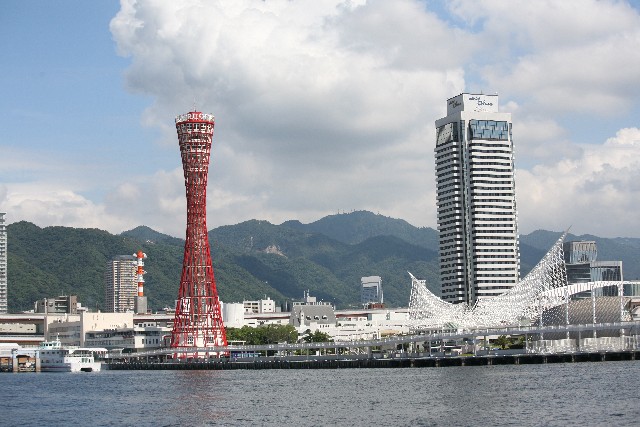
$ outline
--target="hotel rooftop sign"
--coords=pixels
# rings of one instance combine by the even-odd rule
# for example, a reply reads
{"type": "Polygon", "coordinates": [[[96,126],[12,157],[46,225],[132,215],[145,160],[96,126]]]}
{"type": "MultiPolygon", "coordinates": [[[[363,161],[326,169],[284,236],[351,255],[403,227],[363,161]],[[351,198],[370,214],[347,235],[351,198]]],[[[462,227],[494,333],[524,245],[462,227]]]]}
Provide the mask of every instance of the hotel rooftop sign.
{"type": "Polygon", "coordinates": [[[463,93],[448,100],[447,105],[447,115],[462,111],[493,112],[498,112],[498,95],[470,94],[463,93]]]}

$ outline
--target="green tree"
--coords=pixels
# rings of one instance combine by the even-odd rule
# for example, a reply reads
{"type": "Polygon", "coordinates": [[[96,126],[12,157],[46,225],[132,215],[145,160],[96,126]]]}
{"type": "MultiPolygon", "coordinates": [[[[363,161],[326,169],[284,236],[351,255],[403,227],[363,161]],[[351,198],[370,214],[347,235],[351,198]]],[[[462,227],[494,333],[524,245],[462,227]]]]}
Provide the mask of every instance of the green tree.
{"type": "Polygon", "coordinates": [[[525,343],[525,336],[521,335],[523,336],[515,337],[511,337],[510,340],[509,348],[512,349],[521,349],[525,348],[526,344],[525,343]]]}
{"type": "Polygon", "coordinates": [[[244,326],[241,328],[226,328],[227,341],[243,341],[248,345],[257,345],[274,344],[284,342],[292,343],[297,342],[298,336],[296,329],[291,325],[275,325],[270,325],[254,327],[244,326]]]}
{"type": "Polygon", "coordinates": [[[504,350],[505,349],[511,344],[511,340],[505,335],[501,335],[496,339],[495,344],[499,346],[504,350]]]}
{"type": "Polygon", "coordinates": [[[270,324],[272,325],[262,326],[257,328],[262,336],[262,340],[264,344],[287,343],[293,343],[297,342],[298,338],[298,334],[295,328],[291,325],[278,325],[270,324]]]}
{"type": "Polygon", "coordinates": [[[304,337],[303,335],[303,341],[306,342],[331,342],[333,341],[330,336],[326,333],[322,332],[318,330],[312,333],[310,329],[306,329],[304,337]]]}

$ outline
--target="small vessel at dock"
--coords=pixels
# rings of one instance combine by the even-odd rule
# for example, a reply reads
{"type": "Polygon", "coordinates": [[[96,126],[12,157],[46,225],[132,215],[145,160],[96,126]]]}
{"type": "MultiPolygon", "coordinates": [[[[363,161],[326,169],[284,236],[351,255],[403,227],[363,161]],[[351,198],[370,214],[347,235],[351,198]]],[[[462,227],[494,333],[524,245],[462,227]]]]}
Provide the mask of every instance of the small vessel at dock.
{"type": "Polygon", "coordinates": [[[41,372],[95,372],[101,370],[102,362],[96,362],[92,348],[84,348],[69,346],[63,346],[59,339],[42,342],[39,348],[41,368],[41,372]]]}

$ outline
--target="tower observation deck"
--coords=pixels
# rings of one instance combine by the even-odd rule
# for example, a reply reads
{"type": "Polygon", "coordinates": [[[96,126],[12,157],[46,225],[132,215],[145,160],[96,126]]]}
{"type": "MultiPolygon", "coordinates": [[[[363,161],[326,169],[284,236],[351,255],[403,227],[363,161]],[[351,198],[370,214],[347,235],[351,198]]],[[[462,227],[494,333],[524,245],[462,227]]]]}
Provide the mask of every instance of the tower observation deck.
{"type": "Polygon", "coordinates": [[[187,205],[187,223],[182,272],[172,334],[171,348],[200,348],[214,346],[227,346],[227,341],[213,271],[206,222],[206,194],[208,171],[214,126],[214,115],[194,111],[177,116],[175,120],[184,173],[187,205]]]}

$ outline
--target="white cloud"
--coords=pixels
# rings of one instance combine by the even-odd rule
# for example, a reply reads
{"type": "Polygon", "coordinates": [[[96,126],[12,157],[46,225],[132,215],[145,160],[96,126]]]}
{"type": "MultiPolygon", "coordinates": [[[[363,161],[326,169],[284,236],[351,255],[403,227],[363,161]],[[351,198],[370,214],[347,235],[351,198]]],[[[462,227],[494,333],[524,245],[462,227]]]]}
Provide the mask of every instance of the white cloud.
{"type": "MultiPolygon", "coordinates": [[[[368,209],[399,213],[398,205],[434,205],[423,182],[432,182],[432,149],[433,121],[443,113],[446,98],[464,89],[463,62],[473,43],[463,31],[452,30],[414,1],[389,2],[321,2],[312,8],[297,2],[227,2],[203,3],[192,1],[160,4],[140,2],[124,7],[110,25],[121,53],[132,55],[133,63],[127,74],[127,84],[133,90],[154,96],[155,102],[145,113],[144,122],[164,127],[167,144],[175,144],[175,134],[170,119],[189,108],[193,97],[201,108],[217,115],[210,181],[209,211],[213,211],[211,226],[258,217],[277,222],[293,218],[310,221],[341,209],[368,209]],[[459,55],[451,55],[450,49],[437,46],[448,41],[454,43],[459,55]],[[411,174],[403,169],[411,163],[411,174]]],[[[434,215],[413,213],[413,218],[419,225],[432,221],[434,215]]]]}
{"type": "Polygon", "coordinates": [[[142,224],[176,236],[183,236],[186,215],[183,178],[172,118],[193,107],[217,115],[208,187],[208,224],[209,228],[256,218],[278,223],[292,218],[307,222],[338,211],[364,209],[407,220],[415,225],[435,227],[434,121],[445,114],[446,99],[464,91],[499,92],[502,110],[513,113],[520,223],[523,231],[539,228],[560,229],[570,224],[588,234],[640,236],[640,225],[630,212],[637,210],[636,143],[637,123],[622,120],[623,112],[640,111],[638,77],[640,73],[640,14],[624,2],[585,0],[579,2],[466,0],[443,3],[450,11],[431,12],[430,3],[413,0],[324,0],[311,2],[239,0],[179,0],[168,2],[122,0],[121,10],[109,25],[119,53],[131,59],[125,74],[125,87],[132,93],[152,100],[141,116],[141,124],[161,131],[156,151],[148,140],[131,140],[122,159],[131,165],[118,168],[89,159],[88,151],[66,153],[54,145],[50,153],[31,153],[26,143],[0,159],[0,209],[14,212],[7,218],[31,220],[39,225],[91,226],[118,232],[142,224]],[[585,142],[577,139],[576,127],[613,119],[617,121],[606,130],[595,129],[585,142]],[[144,176],[137,165],[158,161],[156,172],[144,176]]]}
{"type": "Polygon", "coordinates": [[[119,185],[105,196],[105,213],[111,216],[128,220],[130,229],[138,225],[146,225],[158,231],[177,236],[181,235],[186,223],[186,203],[182,172],[182,168],[171,171],[159,171],[150,177],[141,176],[133,178],[129,181],[119,185]]]}
{"type": "Polygon", "coordinates": [[[555,231],[571,226],[575,234],[593,234],[611,236],[628,236],[632,231],[640,229],[640,219],[637,214],[640,198],[640,128],[627,128],[620,131],[602,145],[582,145],[582,155],[574,159],[563,159],[550,166],[538,166],[529,171],[518,171],[517,184],[521,231],[525,233],[541,228],[549,229],[551,224],[555,224],[555,231]]]}
{"type": "Polygon", "coordinates": [[[0,184],[0,206],[4,206],[6,202],[6,199],[8,192],[7,186],[3,184],[0,184]]]}
{"type": "MultiPolygon", "coordinates": [[[[534,5],[529,2],[459,2],[452,7],[463,19],[481,26],[456,28],[440,19],[417,1],[316,2],[312,12],[298,2],[218,2],[203,8],[198,1],[150,7],[144,2],[120,13],[112,23],[113,36],[123,51],[134,56],[127,83],[136,90],[154,96],[156,103],[146,111],[145,121],[164,125],[171,144],[175,137],[167,118],[177,114],[176,106],[187,104],[194,96],[218,116],[210,185],[209,209],[213,225],[260,217],[275,222],[293,218],[308,222],[338,210],[367,209],[407,219],[414,224],[436,226],[432,144],[434,120],[444,114],[445,99],[465,90],[465,71],[482,73],[474,78],[503,93],[503,109],[514,113],[520,209],[523,228],[536,224],[546,228],[564,227],[560,210],[580,205],[561,203],[579,193],[584,209],[604,197],[576,184],[585,178],[600,182],[614,173],[593,160],[602,151],[611,153],[610,147],[578,144],[553,114],[558,111],[582,110],[587,113],[609,111],[614,103],[629,105],[634,101],[634,91],[620,89],[634,82],[640,55],[632,53],[638,34],[638,13],[621,3],[588,1],[578,8],[555,2],[534,5]],[[558,209],[542,221],[537,213],[553,198],[558,209]],[[137,19],[140,30],[132,33],[127,23],[137,19]],[[558,176],[571,185],[559,188],[558,176]],[[549,187],[562,198],[549,197],[549,187]],[[565,170],[567,162],[580,167],[565,170]]],[[[591,232],[612,230],[591,222],[591,232]]],[[[629,194],[622,181],[618,181],[618,194],[629,194]]],[[[592,215],[583,212],[585,227],[592,215]]]]}
{"type": "Polygon", "coordinates": [[[477,36],[485,41],[483,50],[476,56],[484,81],[492,87],[499,87],[501,92],[526,99],[528,104],[535,103],[549,112],[613,114],[634,104],[640,92],[636,77],[640,74],[640,58],[637,47],[640,43],[640,13],[625,2],[585,0],[575,2],[547,0],[534,1],[520,0],[506,2],[498,0],[473,1],[459,0],[452,7],[456,14],[469,22],[481,23],[482,30],[477,36]]]}
{"type": "Polygon", "coordinates": [[[113,231],[120,230],[127,226],[126,221],[105,215],[103,206],[96,204],[77,193],[65,188],[40,182],[35,184],[13,184],[5,186],[5,196],[1,199],[3,211],[7,212],[7,222],[11,223],[20,220],[25,220],[41,226],[56,225],[62,225],[83,228],[99,228],[113,231]]]}
{"type": "Polygon", "coordinates": [[[566,130],[554,118],[534,115],[526,115],[519,117],[515,113],[514,124],[514,138],[515,162],[517,167],[528,169],[537,164],[546,164],[555,162],[558,158],[571,159],[581,155],[582,149],[570,140],[566,130]]]}

